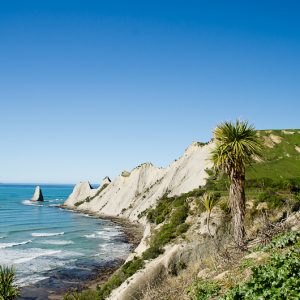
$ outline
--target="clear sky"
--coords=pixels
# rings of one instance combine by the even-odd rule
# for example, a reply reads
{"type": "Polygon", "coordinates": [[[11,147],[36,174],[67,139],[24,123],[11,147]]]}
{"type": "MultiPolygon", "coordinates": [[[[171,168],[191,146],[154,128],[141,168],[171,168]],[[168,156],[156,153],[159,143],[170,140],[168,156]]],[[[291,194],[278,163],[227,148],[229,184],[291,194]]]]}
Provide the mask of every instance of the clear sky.
{"type": "Polygon", "coordinates": [[[150,161],[159,166],[165,166],[182,154],[185,148],[194,140],[207,141],[212,137],[211,132],[218,122],[239,118],[247,119],[259,129],[274,128],[300,128],[300,1],[200,1],[173,1],[57,0],[0,0],[0,150],[0,182],[40,182],[73,183],[83,180],[98,182],[107,175],[113,178],[125,169],[129,170],[143,162],[150,161]]]}

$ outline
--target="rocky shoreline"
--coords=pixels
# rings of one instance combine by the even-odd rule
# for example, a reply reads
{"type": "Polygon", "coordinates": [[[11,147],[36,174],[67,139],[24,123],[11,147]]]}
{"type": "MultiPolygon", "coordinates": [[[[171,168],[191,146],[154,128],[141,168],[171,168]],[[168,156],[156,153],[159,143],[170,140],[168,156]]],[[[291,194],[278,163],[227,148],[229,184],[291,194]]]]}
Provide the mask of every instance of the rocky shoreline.
{"type": "Polygon", "coordinates": [[[139,244],[140,243],[143,236],[144,231],[144,227],[141,223],[135,222],[133,222],[126,218],[113,216],[109,216],[88,211],[89,210],[81,210],[73,209],[68,206],[64,205],[60,205],[59,208],[66,209],[71,211],[74,213],[84,214],[93,217],[98,218],[104,220],[108,220],[120,226],[126,238],[126,242],[132,245],[132,249],[135,249],[139,244]]]}
{"type": "MultiPolygon", "coordinates": [[[[72,291],[80,291],[89,288],[96,289],[97,285],[104,283],[116,270],[122,266],[125,261],[124,259],[118,259],[101,263],[96,261],[88,260],[79,261],[72,269],[63,268],[54,270],[49,274],[47,274],[49,278],[40,281],[35,284],[28,286],[21,287],[21,296],[17,300],[46,300],[44,299],[55,300],[62,299],[65,294],[72,291]]],[[[137,247],[141,240],[143,235],[143,228],[140,224],[131,222],[123,218],[98,215],[98,214],[87,211],[78,211],[74,208],[73,213],[83,213],[90,216],[105,220],[109,220],[119,226],[124,234],[124,242],[125,242],[131,245],[131,252],[137,247]]],[[[70,208],[63,205],[59,208],[71,210],[70,208]]]]}

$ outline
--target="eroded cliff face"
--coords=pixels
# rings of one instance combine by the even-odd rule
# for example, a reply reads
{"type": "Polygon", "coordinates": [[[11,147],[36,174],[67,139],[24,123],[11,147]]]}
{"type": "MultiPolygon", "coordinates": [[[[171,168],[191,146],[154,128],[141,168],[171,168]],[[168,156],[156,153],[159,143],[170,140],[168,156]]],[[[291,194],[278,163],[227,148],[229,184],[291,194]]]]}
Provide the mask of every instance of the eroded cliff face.
{"type": "Polygon", "coordinates": [[[97,189],[92,189],[88,182],[84,182],[76,185],[73,192],[64,204],[67,206],[81,210],[85,210],[102,215],[124,217],[132,221],[139,221],[141,213],[153,205],[166,193],[171,196],[181,194],[192,190],[204,184],[207,177],[205,169],[212,167],[209,157],[213,144],[202,145],[196,142],[191,144],[180,158],[165,168],[158,168],[149,163],[142,164],[131,171],[122,174],[104,186],[101,186],[97,189]]]}

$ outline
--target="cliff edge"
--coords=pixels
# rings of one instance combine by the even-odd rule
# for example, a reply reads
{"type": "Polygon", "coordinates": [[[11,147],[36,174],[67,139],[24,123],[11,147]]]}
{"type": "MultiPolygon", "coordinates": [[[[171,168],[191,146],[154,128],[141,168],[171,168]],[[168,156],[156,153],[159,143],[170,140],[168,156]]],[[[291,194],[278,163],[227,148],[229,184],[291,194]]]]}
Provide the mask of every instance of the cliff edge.
{"type": "Polygon", "coordinates": [[[78,183],[69,197],[64,204],[68,207],[88,211],[102,215],[119,217],[123,217],[132,221],[140,221],[141,213],[150,207],[154,206],[158,200],[164,195],[174,196],[187,192],[204,185],[207,177],[205,170],[211,167],[211,162],[208,160],[213,143],[205,144],[194,142],[187,148],[182,156],[165,168],[160,168],[156,167],[150,163],[143,164],[135,168],[130,172],[123,172],[111,182],[107,180],[98,189],[92,189],[89,182],[78,183]]]}

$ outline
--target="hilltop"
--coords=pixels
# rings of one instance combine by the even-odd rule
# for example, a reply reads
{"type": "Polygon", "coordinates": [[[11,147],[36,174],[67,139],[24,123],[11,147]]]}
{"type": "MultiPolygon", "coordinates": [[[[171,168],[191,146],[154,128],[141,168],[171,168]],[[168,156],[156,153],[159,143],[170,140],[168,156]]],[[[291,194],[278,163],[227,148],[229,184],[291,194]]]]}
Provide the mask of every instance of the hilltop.
{"type": "Polygon", "coordinates": [[[252,179],[269,178],[275,181],[279,179],[284,179],[300,177],[300,129],[295,130],[264,130],[258,131],[259,136],[262,138],[264,146],[263,155],[263,161],[256,163],[254,167],[247,170],[247,178],[252,179]]]}

